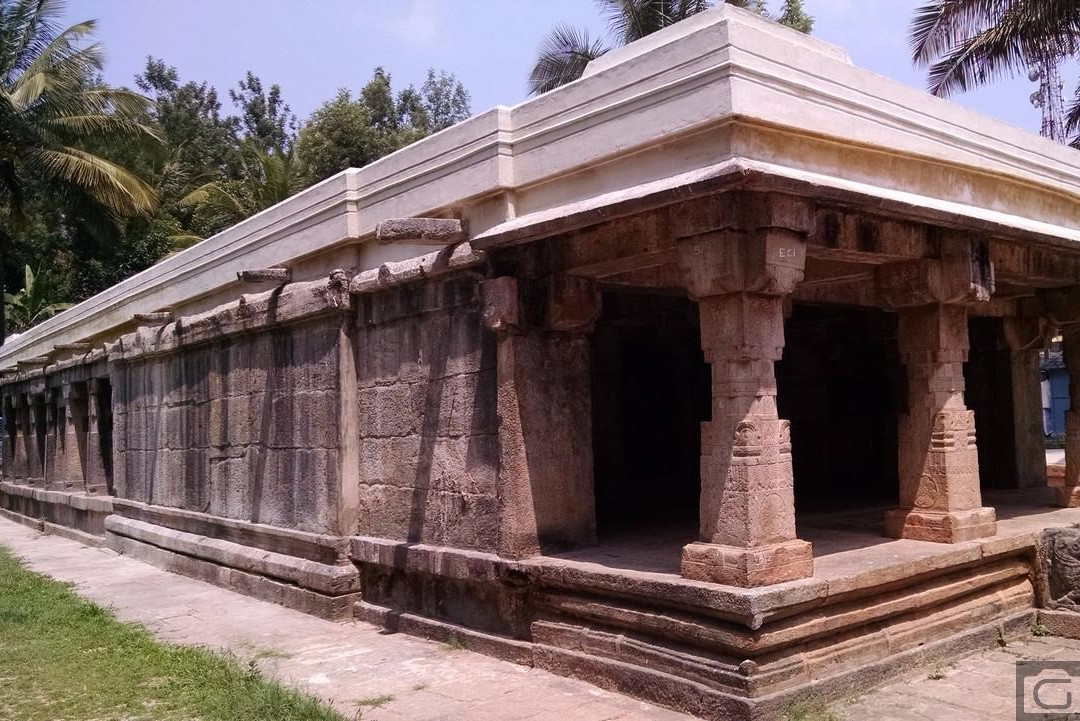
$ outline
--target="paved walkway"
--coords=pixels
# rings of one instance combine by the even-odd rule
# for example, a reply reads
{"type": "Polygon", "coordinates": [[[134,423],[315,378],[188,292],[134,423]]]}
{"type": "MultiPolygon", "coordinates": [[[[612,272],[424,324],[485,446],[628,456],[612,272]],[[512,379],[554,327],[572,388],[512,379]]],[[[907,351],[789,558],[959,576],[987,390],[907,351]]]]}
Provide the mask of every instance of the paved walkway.
{"type": "Polygon", "coordinates": [[[254,659],[266,673],[331,701],[349,719],[361,707],[364,721],[507,721],[555,719],[562,721],[692,721],[690,717],[596,688],[588,684],[405,635],[383,633],[374,626],[358,622],[338,623],[323,620],[164,571],[139,561],[54,536],[45,535],[0,518],[0,544],[8,548],[31,569],[74,585],[75,592],[103,606],[112,608],[120,619],[143,624],[164,641],[228,649],[244,659],[254,659]]]}
{"type": "MultiPolygon", "coordinates": [[[[1019,660],[1080,661],[1080,641],[1055,637],[1041,637],[986,651],[961,659],[954,664],[919,671],[853,701],[834,704],[832,710],[843,721],[866,721],[870,719],[892,721],[1016,721],[1016,665],[1019,660]]],[[[1075,681],[1069,685],[1048,687],[1046,700],[1051,703],[1064,701],[1066,693],[1071,692],[1073,700],[1069,710],[1074,712],[1080,709],[1076,690],[1078,685],[1075,681]]],[[[1046,719],[1063,719],[1067,717],[1059,714],[1046,719]]],[[[1069,719],[1080,719],[1078,715],[1068,715],[1069,719]]],[[[1036,709],[1025,708],[1028,713],[1036,709]]]]}
{"type": "MultiPolygon", "coordinates": [[[[72,584],[79,594],[113,610],[120,619],[143,624],[165,641],[228,649],[244,659],[253,659],[270,675],[332,701],[348,718],[361,708],[363,721],[547,721],[693,721],[690,717],[595,688],[591,685],[400,634],[387,634],[365,623],[332,623],[158,569],[145,563],[54,536],[44,535],[0,518],[0,544],[9,548],[32,569],[72,584]]],[[[1014,720],[1015,666],[1018,659],[1080,660],[1080,641],[1047,637],[987,650],[947,666],[918,671],[872,693],[831,705],[832,716],[822,713],[804,718],[895,721],[1010,721],[1014,720]]]]}

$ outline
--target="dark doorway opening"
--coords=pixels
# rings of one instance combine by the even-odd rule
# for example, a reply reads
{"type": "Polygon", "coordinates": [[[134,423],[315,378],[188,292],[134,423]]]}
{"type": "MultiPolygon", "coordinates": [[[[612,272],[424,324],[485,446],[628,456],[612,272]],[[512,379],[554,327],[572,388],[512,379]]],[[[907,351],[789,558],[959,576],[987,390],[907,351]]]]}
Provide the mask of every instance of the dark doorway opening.
{"type": "Polygon", "coordinates": [[[964,365],[965,393],[965,406],[974,412],[979,465],[980,484],[983,489],[1007,489],[1019,487],[1015,427],[1014,390],[1009,348],[1006,343],[1002,318],[974,317],[969,320],[969,349],[968,360],[964,365]]]}
{"type": "Polygon", "coordinates": [[[903,405],[904,376],[896,346],[896,316],[879,310],[797,304],[785,324],[786,345],[777,369],[779,415],[791,421],[792,454],[797,511],[827,512],[848,510],[866,506],[895,505],[898,501],[897,443],[897,414],[903,405]]]}
{"type": "Polygon", "coordinates": [[[700,489],[700,424],[710,416],[710,371],[702,356],[696,304],[681,295],[615,290],[604,291],[603,312],[594,336],[593,371],[593,427],[597,526],[600,539],[624,532],[686,524],[691,530],[697,527],[700,489]]]}
{"type": "Polygon", "coordinates": [[[107,378],[98,378],[93,385],[95,396],[97,430],[101,455],[101,461],[105,477],[106,491],[108,495],[114,495],[113,466],[113,422],[111,381],[107,378]]]}

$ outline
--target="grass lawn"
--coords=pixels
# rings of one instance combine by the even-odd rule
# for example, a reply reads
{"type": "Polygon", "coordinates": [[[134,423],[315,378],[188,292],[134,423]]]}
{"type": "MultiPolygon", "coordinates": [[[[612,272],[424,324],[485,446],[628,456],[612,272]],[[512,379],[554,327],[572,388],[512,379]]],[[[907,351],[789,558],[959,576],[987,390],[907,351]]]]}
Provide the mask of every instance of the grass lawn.
{"type": "Polygon", "coordinates": [[[264,679],[256,667],[204,649],[158,643],[145,629],[117,621],[109,612],[74,595],[65,585],[23,568],[6,550],[0,548],[0,719],[7,721],[186,721],[191,718],[206,721],[345,721],[343,717],[321,701],[264,679]]]}

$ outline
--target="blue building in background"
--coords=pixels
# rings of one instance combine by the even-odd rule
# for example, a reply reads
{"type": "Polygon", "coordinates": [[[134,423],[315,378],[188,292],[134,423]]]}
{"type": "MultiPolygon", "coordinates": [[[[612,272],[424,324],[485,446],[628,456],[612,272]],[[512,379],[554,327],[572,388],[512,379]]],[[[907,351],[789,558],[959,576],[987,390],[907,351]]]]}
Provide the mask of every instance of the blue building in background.
{"type": "Polygon", "coordinates": [[[1050,349],[1042,354],[1041,368],[1047,375],[1050,386],[1050,421],[1048,432],[1053,435],[1065,435],[1065,413],[1070,407],[1068,387],[1068,375],[1065,368],[1060,344],[1054,343],[1050,349]]]}

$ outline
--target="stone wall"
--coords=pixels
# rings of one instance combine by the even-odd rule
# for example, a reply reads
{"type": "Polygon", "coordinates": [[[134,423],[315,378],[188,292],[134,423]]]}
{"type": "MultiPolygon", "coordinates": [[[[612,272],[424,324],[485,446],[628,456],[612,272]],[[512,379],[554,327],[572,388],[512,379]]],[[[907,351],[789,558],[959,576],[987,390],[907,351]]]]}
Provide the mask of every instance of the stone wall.
{"type": "Polygon", "coordinates": [[[496,396],[495,337],[482,327],[476,280],[461,276],[437,282],[407,285],[359,297],[356,336],[359,462],[359,535],[388,539],[487,550],[495,548],[498,531],[498,474],[499,454],[496,396]]]}
{"type": "Polygon", "coordinates": [[[329,317],[225,338],[161,355],[153,355],[113,366],[117,496],[134,501],[317,533],[339,534],[348,531],[339,526],[337,513],[341,483],[337,467],[339,423],[339,321],[329,317]]]}

